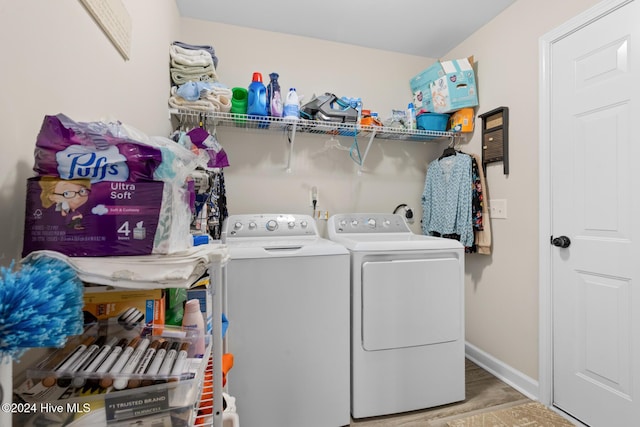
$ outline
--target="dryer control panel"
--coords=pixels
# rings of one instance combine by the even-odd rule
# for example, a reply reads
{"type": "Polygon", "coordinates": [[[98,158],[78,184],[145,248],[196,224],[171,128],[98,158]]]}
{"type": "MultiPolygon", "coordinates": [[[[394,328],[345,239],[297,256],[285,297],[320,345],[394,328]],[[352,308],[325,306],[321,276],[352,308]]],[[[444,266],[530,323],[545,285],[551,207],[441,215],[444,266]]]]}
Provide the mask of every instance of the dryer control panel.
{"type": "Polygon", "coordinates": [[[227,218],[223,226],[223,241],[227,239],[242,238],[277,238],[281,237],[285,238],[290,237],[317,237],[318,233],[315,221],[311,216],[307,215],[283,214],[247,214],[245,215],[232,215],[227,218]]]}
{"type": "Polygon", "coordinates": [[[412,233],[405,220],[402,215],[398,214],[372,213],[370,214],[362,213],[356,214],[337,214],[329,218],[328,227],[330,234],[363,233],[412,233]]]}

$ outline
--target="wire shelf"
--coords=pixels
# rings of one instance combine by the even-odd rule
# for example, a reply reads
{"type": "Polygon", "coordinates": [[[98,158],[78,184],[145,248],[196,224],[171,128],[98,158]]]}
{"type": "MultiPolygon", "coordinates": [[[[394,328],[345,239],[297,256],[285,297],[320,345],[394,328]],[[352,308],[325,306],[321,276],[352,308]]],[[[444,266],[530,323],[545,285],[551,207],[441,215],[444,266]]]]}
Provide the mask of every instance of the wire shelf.
{"type": "Polygon", "coordinates": [[[346,123],[314,120],[282,118],[267,116],[252,116],[244,114],[213,112],[202,112],[191,110],[172,109],[170,113],[179,116],[196,118],[208,124],[212,122],[217,126],[234,127],[242,129],[252,129],[266,131],[294,131],[312,134],[352,136],[373,136],[378,139],[398,140],[414,142],[434,141],[453,138],[455,133],[438,131],[371,126],[364,126],[353,123],[346,123]]]}

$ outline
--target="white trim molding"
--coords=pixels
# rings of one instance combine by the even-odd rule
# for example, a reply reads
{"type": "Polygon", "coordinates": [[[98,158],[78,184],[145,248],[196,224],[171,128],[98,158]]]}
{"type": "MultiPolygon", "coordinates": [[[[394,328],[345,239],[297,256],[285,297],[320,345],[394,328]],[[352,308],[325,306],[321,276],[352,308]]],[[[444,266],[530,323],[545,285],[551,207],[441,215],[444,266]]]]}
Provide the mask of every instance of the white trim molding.
{"type": "Polygon", "coordinates": [[[539,71],[540,75],[539,90],[539,231],[539,390],[539,401],[547,406],[552,406],[553,402],[553,318],[551,249],[550,240],[553,231],[551,218],[552,214],[551,188],[552,184],[551,169],[551,129],[550,125],[553,112],[551,108],[552,97],[551,76],[551,53],[554,44],[583,27],[634,0],[604,0],[555,29],[542,36],[539,40],[539,71]]]}
{"type": "Polygon", "coordinates": [[[466,357],[477,365],[520,392],[532,400],[538,400],[538,382],[475,346],[467,342],[465,344],[465,351],[466,357]]]}

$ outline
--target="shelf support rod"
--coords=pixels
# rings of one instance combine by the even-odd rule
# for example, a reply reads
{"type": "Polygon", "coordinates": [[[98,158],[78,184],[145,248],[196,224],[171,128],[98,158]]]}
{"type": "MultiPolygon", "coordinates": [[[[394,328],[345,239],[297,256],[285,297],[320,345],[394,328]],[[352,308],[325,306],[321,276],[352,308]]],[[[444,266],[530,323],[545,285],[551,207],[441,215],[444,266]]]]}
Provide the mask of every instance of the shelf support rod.
{"type": "Polygon", "coordinates": [[[297,126],[297,121],[292,124],[290,139],[289,137],[289,154],[288,158],[286,172],[291,174],[292,170],[293,157],[294,149],[294,144],[297,126]]]}
{"type": "Polygon", "coordinates": [[[376,134],[376,130],[373,130],[369,138],[368,144],[362,157],[361,163],[358,171],[358,175],[361,175],[363,171],[363,167],[371,146],[376,134]]]}

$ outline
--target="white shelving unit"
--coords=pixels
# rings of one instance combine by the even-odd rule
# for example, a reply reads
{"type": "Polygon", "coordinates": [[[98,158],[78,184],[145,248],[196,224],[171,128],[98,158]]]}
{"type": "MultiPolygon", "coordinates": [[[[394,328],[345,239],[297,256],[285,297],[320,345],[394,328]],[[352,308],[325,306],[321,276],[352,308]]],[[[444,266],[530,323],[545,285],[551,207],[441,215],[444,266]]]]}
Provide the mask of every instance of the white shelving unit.
{"type": "Polygon", "coordinates": [[[182,121],[197,121],[203,124],[266,132],[286,132],[290,141],[287,165],[287,172],[291,172],[293,159],[294,146],[296,135],[299,133],[353,137],[356,143],[361,139],[367,140],[367,144],[359,163],[359,173],[362,172],[369,151],[374,140],[392,140],[416,143],[449,141],[453,143],[458,134],[453,132],[446,132],[415,129],[409,129],[373,126],[363,126],[353,123],[346,123],[299,119],[300,120],[271,117],[250,116],[243,114],[198,111],[183,109],[170,109],[170,114],[178,119],[179,124],[182,121]]]}
{"type": "MultiPolygon", "coordinates": [[[[77,273],[80,280],[87,283],[133,289],[191,288],[204,273],[208,273],[211,290],[213,315],[211,344],[202,361],[196,378],[173,383],[178,385],[172,393],[179,393],[185,396],[194,396],[194,408],[200,400],[205,370],[210,356],[213,362],[213,407],[211,415],[206,424],[198,423],[197,417],[193,417],[192,426],[222,427],[223,404],[222,397],[223,390],[222,367],[223,343],[222,338],[222,316],[223,306],[222,301],[226,277],[225,267],[229,257],[226,245],[213,243],[192,248],[188,252],[174,255],[159,255],[116,257],[67,257],[54,251],[38,251],[27,256],[50,256],[65,260],[77,273]],[[97,262],[99,267],[92,268],[97,262]],[[192,387],[199,387],[195,391],[192,387]]],[[[98,425],[102,421],[106,424],[106,420],[100,420],[86,415],[73,422],[73,426],[98,425]]],[[[135,389],[137,393],[145,393],[147,389],[162,388],[161,384],[135,389]]],[[[135,393],[131,391],[131,399],[135,398],[135,393]]]]}

